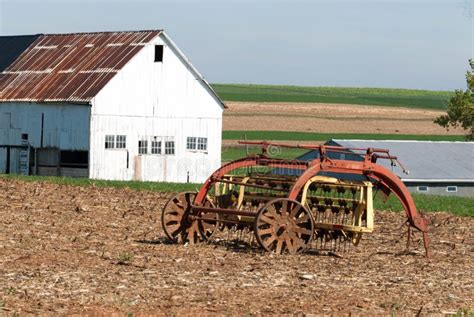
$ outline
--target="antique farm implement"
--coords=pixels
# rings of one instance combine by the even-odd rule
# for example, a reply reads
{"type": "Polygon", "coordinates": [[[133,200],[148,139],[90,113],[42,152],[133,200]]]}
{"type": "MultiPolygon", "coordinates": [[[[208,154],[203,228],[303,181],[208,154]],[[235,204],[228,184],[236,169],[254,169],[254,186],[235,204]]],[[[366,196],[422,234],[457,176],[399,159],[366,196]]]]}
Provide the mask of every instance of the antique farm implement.
{"type": "Polygon", "coordinates": [[[211,175],[197,192],[183,192],[171,198],[166,204],[162,212],[162,225],[165,233],[171,241],[192,244],[207,240],[217,231],[234,230],[253,232],[258,244],[267,251],[278,253],[297,253],[315,245],[320,249],[338,250],[347,243],[357,245],[363,234],[372,232],[374,228],[373,194],[375,190],[380,191],[386,196],[392,193],[398,197],[406,212],[408,228],[407,248],[410,242],[411,226],[422,232],[424,245],[428,257],[428,221],[418,213],[410,193],[400,179],[389,170],[376,163],[378,159],[390,159],[393,165],[400,165],[395,156],[390,155],[388,150],[370,148],[366,149],[319,145],[291,145],[263,142],[240,142],[244,144],[260,145],[263,153],[250,156],[225,164],[211,175]],[[269,154],[273,147],[295,147],[318,151],[318,158],[309,161],[271,158],[269,154]],[[362,159],[357,161],[343,159],[344,155],[358,153],[362,159]]]}

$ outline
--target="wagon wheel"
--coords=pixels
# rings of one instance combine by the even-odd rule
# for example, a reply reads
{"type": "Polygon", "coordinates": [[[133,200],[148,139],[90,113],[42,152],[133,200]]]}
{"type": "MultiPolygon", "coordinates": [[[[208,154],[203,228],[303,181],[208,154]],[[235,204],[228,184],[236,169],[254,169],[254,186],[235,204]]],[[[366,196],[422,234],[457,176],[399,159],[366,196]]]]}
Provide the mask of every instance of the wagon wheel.
{"type": "MultiPolygon", "coordinates": [[[[163,230],[168,238],[175,243],[184,243],[188,242],[191,244],[197,243],[210,238],[217,228],[216,215],[211,213],[202,213],[201,216],[210,220],[197,220],[191,221],[188,217],[191,212],[191,206],[196,196],[196,192],[182,192],[172,197],[164,206],[161,217],[163,230]]],[[[204,205],[207,206],[211,205],[211,201],[207,200],[204,205]]]]}
{"type": "Polygon", "coordinates": [[[195,192],[182,192],[172,197],[165,205],[162,211],[161,220],[163,229],[167,237],[172,241],[176,243],[184,243],[188,241],[188,236],[195,237],[197,230],[197,226],[192,224],[188,219],[188,216],[191,210],[191,205],[195,198],[196,194],[195,192]]]}
{"type": "Polygon", "coordinates": [[[309,247],[314,231],[314,223],[312,215],[309,210],[297,201],[279,198],[268,202],[260,209],[255,220],[254,227],[255,234],[258,242],[265,250],[279,254],[286,252],[292,254],[298,253],[309,247]]]}
{"type": "MultiPolygon", "coordinates": [[[[203,212],[199,215],[202,219],[198,220],[198,228],[200,235],[201,240],[207,240],[211,238],[213,234],[221,228],[221,224],[219,222],[219,216],[217,213],[209,212],[203,212]]],[[[207,198],[203,206],[208,207],[215,207],[213,203],[207,198]]]]}

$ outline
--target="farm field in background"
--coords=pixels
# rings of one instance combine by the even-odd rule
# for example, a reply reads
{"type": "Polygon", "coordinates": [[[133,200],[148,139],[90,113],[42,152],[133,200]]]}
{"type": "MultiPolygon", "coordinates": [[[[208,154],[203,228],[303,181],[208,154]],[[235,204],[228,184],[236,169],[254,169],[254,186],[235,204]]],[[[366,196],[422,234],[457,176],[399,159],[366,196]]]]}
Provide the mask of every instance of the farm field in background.
{"type": "Polygon", "coordinates": [[[447,102],[454,93],[447,91],[436,91],[404,89],[374,88],[323,87],[288,86],[276,85],[231,84],[212,84],[213,88],[223,100],[228,101],[261,102],[267,102],[271,103],[282,102],[307,103],[322,103],[345,104],[370,105],[421,108],[442,110],[446,109],[447,102]]]}
{"type": "Polygon", "coordinates": [[[441,110],[363,105],[289,103],[226,102],[228,109],[224,110],[223,123],[223,131],[283,131],[321,133],[333,134],[338,133],[361,134],[390,134],[394,138],[405,135],[451,135],[462,136],[465,132],[461,129],[452,129],[448,131],[432,121],[445,112],[441,110]]]}
{"type": "Polygon", "coordinates": [[[474,242],[474,217],[461,217],[446,213],[427,213],[432,228],[430,233],[433,259],[425,259],[420,233],[415,231],[410,253],[404,252],[406,239],[405,217],[403,213],[376,212],[374,233],[364,235],[358,247],[353,247],[340,257],[311,252],[289,256],[274,256],[263,252],[254,245],[232,240],[215,240],[195,246],[168,244],[161,229],[160,212],[170,195],[157,191],[117,188],[118,183],[99,182],[100,186],[71,185],[76,181],[39,181],[0,177],[0,228],[0,311],[9,314],[42,314],[135,315],[209,315],[224,311],[230,315],[270,315],[319,313],[325,311],[342,315],[414,315],[421,310],[426,314],[454,314],[472,310],[473,305],[469,275],[472,268],[471,249],[474,242]],[[264,294],[261,300],[255,300],[255,294],[264,294]]]}

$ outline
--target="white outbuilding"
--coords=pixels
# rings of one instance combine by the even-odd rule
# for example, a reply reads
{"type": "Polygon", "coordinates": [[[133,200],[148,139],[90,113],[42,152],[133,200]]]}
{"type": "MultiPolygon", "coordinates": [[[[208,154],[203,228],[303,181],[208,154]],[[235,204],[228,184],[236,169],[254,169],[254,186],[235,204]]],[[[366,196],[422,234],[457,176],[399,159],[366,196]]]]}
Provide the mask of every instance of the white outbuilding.
{"type": "Polygon", "coordinates": [[[0,173],[16,173],[69,176],[82,176],[97,179],[184,182],[203,182],[220,164],[223,103],[206,81],[168,36],[161,30],[148,31],[53,34],[25,36],[0,36],[0,173]]]}

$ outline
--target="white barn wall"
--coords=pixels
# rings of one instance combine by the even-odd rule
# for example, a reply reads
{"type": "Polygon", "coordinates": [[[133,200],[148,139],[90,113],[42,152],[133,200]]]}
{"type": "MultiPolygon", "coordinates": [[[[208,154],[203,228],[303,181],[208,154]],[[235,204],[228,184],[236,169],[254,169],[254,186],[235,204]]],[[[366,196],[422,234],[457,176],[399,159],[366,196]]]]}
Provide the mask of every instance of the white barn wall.
{"type": "Polygon", "coordinates": [[[214,142],[208,141],[208,149],[207,153],[186,150],[186,139],[188,135],[207,136],[221,133],[221,122],[217,119],[192,119],[174,118],[170,119],[135,117],[127,118],[107,117],[93,118],[91,126],[96,136],[91,141],[91,148],[97,149],[91,152],[91,156],[97,156],[90,163],[91,178],[108,179],[159,181],[187,182],[187,173],[189,172],[190,182],[200,182],[206,179],[212,171],[220,167],[220,142],[214,142]],[[173,136],[175,141],[175,155],[138,155],[138,141],[141,136],[155,136],[160,137],[173,136]],[[105,134],[120,134],[127,135],[127,149],[105,149],[105,134]],[[141,172],[134,170],[138,163],[141,167],[141,172]],[[128,153],[128,169],[127,166],[127,151],[128,153]],[[101,127],[107,127],[107,132],[101,127]],[[200,130],[199,135],[194,132],[200,130]],[[136,127],[140,128],[138,133],[136,127]]]}
{"type": "Polygon", "coordinates": [[[220,166],[222,119],[222,106],[195,75],[192,68],[186,65],[166,39],[160,35],[144,47],[104,88],[92,101],[91,129],[90,178],[129,180],[133,179],[142,180],[186,182],[188,174],[190,182],[202,182],[216,169],[220,166]],[[154,137],[173,137],[175,142],[175,155],[138,155],[138,140],[142,137],[154,137]],[[127,150],[116,150],[105,149],[105,135],[127,135],[127,150]],[[208,149],[206,153],[186,150],[186,140],[188,136],[208,138],[208,149]],[[163,62],[154,62],[154,48],[155,44],[164,45],[163,62]],[[128,169],[127,166],[127,152],[128,150],[128,169]]]}

